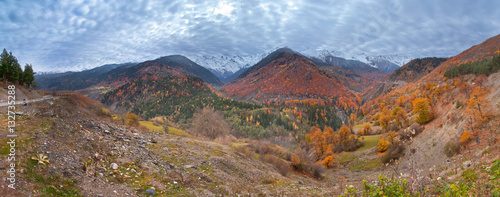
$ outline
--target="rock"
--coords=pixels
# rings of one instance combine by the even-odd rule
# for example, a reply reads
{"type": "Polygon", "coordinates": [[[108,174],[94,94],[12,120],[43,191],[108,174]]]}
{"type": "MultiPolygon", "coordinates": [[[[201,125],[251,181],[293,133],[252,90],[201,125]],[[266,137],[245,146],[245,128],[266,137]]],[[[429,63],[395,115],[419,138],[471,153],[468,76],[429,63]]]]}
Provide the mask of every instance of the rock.
{"type": "Polygon", "coordinates": [[[98,194],[97,197],[104,197],[104,195],[102,194],[98,194]]]}
{"type": "Polygon", "coordinates": [[[146,193],[150,195],[155,195],[156,193],[155,188],[153,187],[151,188],[146,190],[146,193]]]}
{"type": "Polygon", "coordinates": [[[183,168],[187,169],[191,168],[195,168],[195,166],[193,165],[184,165],[183,168]]]}
{"type": "Polygon", "coordinates": [[[101,160],[105,157],[104,156],[98,153],[95,153],[95,155],[96,159],[101,160]]]}
{"type": "Polygon", "coordinates": [[[472,166],[472,162],[469,160],[470,161],[466,161],[463,163],[464,167],[466,167],[467,168],[472,166]]]}
{"type": "Polygon", "coordinates": [[[170,148],[166,147],[161,148],[166,151],[169,151],[169,149],[170,148]]]}
{"type": "Polygon", "coordinates": [[[105,133],[110,133],[110,131],[108,130],[104,130],[105,133]]]}
{"type": "Polygon", "coordinates": [[[113,170],[117,170],[118,168],[118,164],[114,163],[113,162],[110,166],[113,170]]]}

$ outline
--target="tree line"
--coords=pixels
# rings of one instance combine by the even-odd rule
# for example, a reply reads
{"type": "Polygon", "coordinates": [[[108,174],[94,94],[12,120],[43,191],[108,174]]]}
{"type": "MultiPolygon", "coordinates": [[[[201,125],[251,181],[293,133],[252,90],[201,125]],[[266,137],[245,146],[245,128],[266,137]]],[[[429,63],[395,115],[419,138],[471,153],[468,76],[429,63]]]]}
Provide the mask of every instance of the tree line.
{"type": "Polygon", "coordinates": [[[37,85],[34,81],[34,76],[35,72],[34,72],[31,64],[26,64],[23,71],[16,57],[10,52],[9,52],[4,48],[0,56],[0,60],[1,64],[0,69],[0,73],[1,81],[6,81],[11,82],[15,84],[25,85],[28,87],[32,87],[36,89],[37,85]]]}

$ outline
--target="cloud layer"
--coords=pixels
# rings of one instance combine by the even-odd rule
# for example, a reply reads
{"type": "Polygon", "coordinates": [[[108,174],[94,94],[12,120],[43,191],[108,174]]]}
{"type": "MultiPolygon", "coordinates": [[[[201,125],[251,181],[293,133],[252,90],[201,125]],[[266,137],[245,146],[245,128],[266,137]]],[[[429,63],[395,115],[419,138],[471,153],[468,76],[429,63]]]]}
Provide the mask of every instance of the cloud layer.
{"type": "Polygon", "coordinates": [[[173,54],[180,54],[188,56],[203,55],[253,55],[276,47],[287,46],[295,50],[318,49],[341,50],[355,53],[362,52],[374,54],[401,54],[413,57],[440,56],[452,56],[472,46],[500,33],[500,1],[415,1],[399,1],[395,0],[381,1],[279,0],[272,1],[256,0],[230,0],[212,1],[190,0],[156,1],[83,0],[75,1],[29,1],[8,0],[0,2],[0,46],[12,51],[22,64],[32,63],[36,71],[59,71],[87,69],[109,63],[136,62],[173,54]]]}

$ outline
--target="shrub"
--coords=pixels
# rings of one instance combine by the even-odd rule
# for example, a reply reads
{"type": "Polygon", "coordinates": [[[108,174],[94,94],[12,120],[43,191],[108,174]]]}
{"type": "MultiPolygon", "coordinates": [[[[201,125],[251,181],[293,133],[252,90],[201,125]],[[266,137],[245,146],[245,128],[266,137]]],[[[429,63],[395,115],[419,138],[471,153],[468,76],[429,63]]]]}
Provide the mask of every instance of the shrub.
{"type": "Polygon", "coordinates": [[[334,160],[332,156],[329,156],[325,158],[322,163],[324,166],[329,167],[332,165],[334,160]]]}
{"type": "Polygon", "coordinates": [[[125,124],[129,126],[138,126],[139,124],[139,118],[136,114],[129,112],[128,111],[126,116],[125,123],[125,124]]]}
{"type": "Polygon", "coordinates": [[[466,143],[471,139],[471,137],[468,131],[464,131],[461,136],[461,143],[465,144],[466,143]]]}
{"type": "Polygon", "coordinates": [[[380,138],[377,146],[377,150],[380,152],[385,152],[387,149],[389,145],[389,142],[384,138],[386,137],[381,137],[383,138],[380,138]]]}
{"type": "Polygon", "coordinates": [[[286,176],[291,170],[289,163],[273,155],[267,154],[263,157],[264,162],[268,163],[273,165],[282,176],[286,176]]]}
{"type": "Polygon", "coordinates": [[[223,116],[218,112],[208,107],[206,107],[201,110],[193,115],[192,127],[192,131],[203,136],[213,139],[217,138],[217,137],[225,135],[229,133],[229,127],[228,123],[224,120],[223,116]]]}
{"type": "Polygon", "coordinates": [[[393,143],[388,147],[385,155],[381,158],[383,163],[388,163],[394,160],[396,160],[400,158],[403,154],[404,148],[403,143],[402,143],[398,141],[393,143]]]}
{"type": "Polygon", "coordinates": [[[460,152],[460,147],[457,143],[453,141],[450,141],[446,143],[443,150],[444,154],[448,157],[451,157],[460,152]]]}
{"type": "Polygon", "coordinates": [[[312,176],[317,179],[321,179],[323,176],[324,171],[325,173],[325,166],[318,163],[317,163],[312,166],[312,176]]]}
{"type": "Polygon", "coordinates": [[[455,104],[456,109],[459,109],[462,105],[463,104],[459,101],[461,100],[457,100],[456,105],[455,104]]]}
{"type": "Polygon", "coordinates": [[[308,170],[309,163],[310,163],[309,159],[306,154],[305,151],[298,151],[296,154],[292,155],[291,160],[291,166],[292,166],[294,170],[301,171],[303,172],[308,170]]]}
{"type": "Polygon", "coordinates": [[[98,110],[98,115],[104,117],[110,117],[114,114],[108,109],[103,107],[98,110]]]}

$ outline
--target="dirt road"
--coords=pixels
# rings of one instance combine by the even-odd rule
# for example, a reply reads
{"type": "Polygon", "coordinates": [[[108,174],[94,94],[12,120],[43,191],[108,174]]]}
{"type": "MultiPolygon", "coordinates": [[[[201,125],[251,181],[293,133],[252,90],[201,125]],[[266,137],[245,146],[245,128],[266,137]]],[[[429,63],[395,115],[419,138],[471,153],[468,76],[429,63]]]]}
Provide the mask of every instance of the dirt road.
{"type": "MultiPolygon", "coordinates": [[[[49,99],[55,99],[58,97],[54,97],[50,95],[46,95],[41,98],[35,99],[30,99],[26,100],[26,103],[32,103],[41,101],[49,99]]],[[[7,102],[1,102],[0,105],[0,107],[4,106],[8,106],[10,104],[7,102]]],[[[19,105],[24,104],[24,101],[20,100],[22,101],[17,101],[16,100],[15,105],[19,105]]]]}

